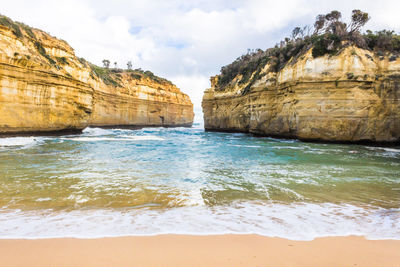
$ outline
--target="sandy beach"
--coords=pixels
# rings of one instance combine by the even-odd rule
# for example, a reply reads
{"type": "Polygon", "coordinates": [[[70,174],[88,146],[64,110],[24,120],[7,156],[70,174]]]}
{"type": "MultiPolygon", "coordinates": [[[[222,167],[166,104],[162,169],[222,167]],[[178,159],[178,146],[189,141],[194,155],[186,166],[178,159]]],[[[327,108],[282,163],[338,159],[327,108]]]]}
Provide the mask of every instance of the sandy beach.
{"type": "Polygon", "coordinates": [[[54,239],[19,240],[0,240],[0,260],[2,266],[400,266],[400,240],[367,240],[362,237],[337,237],[321,238],[311,241],[295,241],[251,235],[190,236],[186,235],[159,235],[161,236],[104,238],[98,239],[74,239],[70,238],[54,239]]]}

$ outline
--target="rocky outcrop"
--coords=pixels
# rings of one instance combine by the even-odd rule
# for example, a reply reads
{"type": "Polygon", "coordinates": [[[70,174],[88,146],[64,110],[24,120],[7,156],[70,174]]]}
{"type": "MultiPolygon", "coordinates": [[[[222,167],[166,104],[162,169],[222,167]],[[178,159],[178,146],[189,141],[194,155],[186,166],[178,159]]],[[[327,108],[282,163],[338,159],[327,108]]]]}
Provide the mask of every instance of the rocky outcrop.
{"type": "Polygon", "coordinates": [[[90,125],[97,126],[191,126],[193,119],[193,106],[188,96],[180,91],[177,87],[168,81],[155,76],[150,72],[119,70],[105,70],[90,64],[84,60],[75,56],[74,51],[66,42],[55,38],[40,30],[31,28],[21,23],[16,23],[5,17],[0,17],[0,134],[16,134],[65,131],[79,131],[90,125]]]}
{"type": "Polygon", "coordinates": [[[395,143],[400,141],[400,59],[392,55],[378,56],[369,51],[350,46],[342,50],[339,55],[313,58],[311,50],[295,61],[290,61],[280,72],[270,72],[268,64],[263,68],[256,81],[248,89],[246,84],[237,83],[240,77],[235,78],[228,87],[221,91],[218,87],[218,75],[211,78],[212,87],[205,91],[202,104],[206,130],[227,131],[238,131],[270,136],[326,141],[343,142],[384,142],[395,143]]]}

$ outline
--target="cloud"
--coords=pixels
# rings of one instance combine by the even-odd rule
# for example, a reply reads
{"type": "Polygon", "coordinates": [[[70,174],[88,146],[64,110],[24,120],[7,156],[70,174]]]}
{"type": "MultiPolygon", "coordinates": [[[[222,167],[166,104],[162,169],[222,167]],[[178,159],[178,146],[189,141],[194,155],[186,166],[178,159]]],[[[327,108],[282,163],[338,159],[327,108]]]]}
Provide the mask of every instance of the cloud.
{"type": "Polygon", "coordinates": [[[209,77],[206,75],[197,74],[193,75],[181,75],[170,77],[179,88],[187,88],[191,93],[191,97],[192,101],[194,104],[197,111],[200,111],[201,101],[203,94],[203,92],[206,88],[210,87],[209,77]]]}
{"type": "Polygon", "coordinates": [[[249,48],[268,48],[290,34],[291,28],[312,23],[316,15],[334,10],[342,11],[345,19],[349,18],[352,9],[360,9],[370,13],[372,20],[366,25],[373,30],[387,28],[400,31],[400,23],[397,12],[400,8],[400,2],[385,0],[380,1],[356,0],[350,1],[338,0],[334,1],[298,0],[250,0],[246,1],[236,0],[195,0],[191,1],[179,0],[154,0],[150,1],[136,0],[117,0],[113,1],[97,0],[79,0],[62,1],[40,0],[33,1],[23,0],[4,1],[0,0],[3,14],[13,19],[44,30],[68,42],[75,50],[77,55],[99,65],[104,58],[118,63],[118,67],[125,67],[126,61],[133,61],[134,66],[149,70],[172,81],[192,98],[197,110],[199,109],[203,92],[209,85],[209,76],[217,74],[222,66],[231,62],[249,48]]]}

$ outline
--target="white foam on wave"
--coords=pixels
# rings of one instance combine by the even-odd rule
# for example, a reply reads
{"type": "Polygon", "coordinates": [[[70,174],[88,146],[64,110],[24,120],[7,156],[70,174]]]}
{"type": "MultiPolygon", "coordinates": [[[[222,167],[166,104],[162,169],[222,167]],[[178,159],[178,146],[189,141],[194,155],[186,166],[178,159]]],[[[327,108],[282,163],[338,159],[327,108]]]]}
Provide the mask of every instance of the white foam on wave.
{"type": "Polygon", "coordinates": [[[141,129],[140,130],[140,131],[145,132],[157,132],[164,131],[168,130],[168,128],[156,127],[146,127],[141,129]]]}
{"type": "Polygon", "coordinates": [[[262,146],[254,145],[229,145],[227,146],[239,147],[254,148],[259,148],[262,146]]]}
{"type": "Polygon", "coordinates": [[[381,148],[384,150],[388,152],[399,153],[400,153],[400,149],[390,148],[381,148]]]}
{"type": "Polygon", "coordinates": [[[81,132],[85,135],[93,136],[110,135],[114,134],[118,132],[131,132],[135,130],[130,129],[123,129],[115,128],[110,129],[98,128],[87,127],[81,132]]]}
{"type": "Polygon", "coordinates": [[[400,239],[400,210],[376,209],[369,209],[348,205],[299,203],[289,204],[242,203],[227,207],[223,206],[210,207],[204,206],[196,206],[165,209],[155,209],[147,208],[123,210],[78,210],[69,212],[37,211],[24,212],[20,211],[0,211],[0,238],[53,238],[60,237],[93,238],[116,236],[133,236],[167,234],[185,234],[200,235],[223,234],[257,234],[265,236],[285,238],[295,240],[311,240],[318,237],[355,235],[364,236],[370,239],[400,239]]]}
{"type": "Polygon", "coordinates": [[[112,130],[108,129],[96,128],[87,127],[81,132],[86,135],[97,136],[104,135],[108,135],[112,134],[112,130]]]}
{"type": "Polygon", "coordinates": [[[69,140],[83,142],[88,142],[107,141],[161,141],[165,139],[155,136],[121,136],[119,137],[81,137],[65,138],[61,138],[64,140],[69,140]]]}
{"type": "Polygon", "coordinates": [[[274,146],[270,148],[275,149],[279,149],[294,150],[303,150],[305,151],[309,149],[309,147],[307,146],[288,146],[282,145],[284,146],[274,146]]]}
{"type": "Polygon", "coordinates": [[[0,138],[0,147],[25,147],[34,145],[38,143],[42,139],[34,137],[10,137],[6,138],[0,138]]]}
{"type": "Polygon", "coordinates": [[[381,147],[373,147],[367,146],[366,148],[373,151],[383,151],[395,153],[400,153],[400,149],[399,148],[395,148],[381,147]]]}
{"type": "Polygon", "coordinates": [[[160,137],[151,135],[139,136],[122,135],[121,136],[122,138],[126,138],[131,140],[142,141],[150,140],[153,141],[161,141],[166,140],[160,137]]]}

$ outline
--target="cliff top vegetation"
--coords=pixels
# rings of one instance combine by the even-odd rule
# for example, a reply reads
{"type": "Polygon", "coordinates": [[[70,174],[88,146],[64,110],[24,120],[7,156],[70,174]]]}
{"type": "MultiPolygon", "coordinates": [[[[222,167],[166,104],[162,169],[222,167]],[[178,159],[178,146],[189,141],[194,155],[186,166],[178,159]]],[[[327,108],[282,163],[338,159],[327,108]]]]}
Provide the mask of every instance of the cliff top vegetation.
{"type": "Polygon", "coordinates": [[[327,14],[317,16],[313,26],[297,27],[293,29],[291,36],[286,38],[274,47],[264,50],[260,49],[250,50],[245,54],[238,58],[232,63],[221,68],[221,73],[218,80],[218,86],[217,90],[223,91],[228,84],[238,75],[242,75],[239,84],[244,84],[248,83],[243,93],[247,92],[253,83],[260,78],[261,71],[267,64],[271,64],[269,71],[276,72],[280,71],[292,58],[294,62],[312,48],[312,56],[315,58],[329,54],[334,55],[339,54],[342,49],[352,45],[375,52],[377,55],[382,56],[388,53],[394,54],[391,58],[395,60],[400,53],[400,35],[394,33],[394,31],[386,30],[373,32],[368,29],[365,33],[361,33],[363,26],[370,20],[370,16],[366,13],[359,10],[353,10],[350,23],[346,23],[342,21],[342,14],[338,11],[333,11],[327,14]]]}
{"type": "MultiPolygon", "coordinates": [[[[168,84],[172,85],[172,82],[164,78],[159,77],[150,71],[145,71],[139,68],[137,69],[124,69],[116,68],[100,67],[94,64],[87,62],[90,67],[95,75],[104,81],[104,83],[108,85],[112,85],[116,87],[120,87],[121,78],[122,78],[121,73],[127,73],[132,79],[139,80],[147,78],[155,82],[164,84],[168,84]]],[[[80,61],[84,61],[84,59],[80,58],[80,61]]]]}

